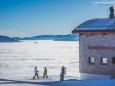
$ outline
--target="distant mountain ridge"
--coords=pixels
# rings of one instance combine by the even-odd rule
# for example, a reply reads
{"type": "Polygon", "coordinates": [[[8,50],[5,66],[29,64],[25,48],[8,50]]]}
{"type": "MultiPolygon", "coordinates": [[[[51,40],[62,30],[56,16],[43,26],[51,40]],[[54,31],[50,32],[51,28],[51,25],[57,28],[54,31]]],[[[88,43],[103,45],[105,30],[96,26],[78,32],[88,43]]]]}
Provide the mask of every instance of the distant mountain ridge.
{"type": "Polygon", "coordinates": [[[18,40],[11,38],[7,36],[4,36],[0,35],[0,42],[20,42],[18,40]]]}
{"type": "Polygon", "coordinates": [[[48,40],[61,41],[77,41],[78,39],[78,35],[70,34],[66,34],[68,35],[41,35],[30,37],[18,38],[20,37],[13,37],[13,39],[20,40],[48,40]]]}
{"type": "Polygon", "coordinates": [[[72,34],[67,34],[69,35],[64,35],[58,36],[53,40],[55,41],[78,41],[78,35],[72,34]]]}

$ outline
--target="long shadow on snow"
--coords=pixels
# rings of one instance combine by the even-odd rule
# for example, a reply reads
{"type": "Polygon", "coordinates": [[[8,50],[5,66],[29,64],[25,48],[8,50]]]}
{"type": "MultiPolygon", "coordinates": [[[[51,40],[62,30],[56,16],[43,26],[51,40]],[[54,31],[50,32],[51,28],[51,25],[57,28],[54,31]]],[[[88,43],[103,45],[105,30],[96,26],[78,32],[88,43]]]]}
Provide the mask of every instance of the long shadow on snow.
{"type": "Polygon", "coordinates": [[[61,81],[55,81],[43,82],[38,82],[26,81],[14,80],[4,79],[0,79],[0,84],[7,84],[5,85],[10,84],[34,84],[38,85],[36,84],[41,85],[47,85],[52,86],[50,85],[54,86],[52,85],[59,83],[61,81]],[[3,81],[5,82],[2,82],[3,81]]]}

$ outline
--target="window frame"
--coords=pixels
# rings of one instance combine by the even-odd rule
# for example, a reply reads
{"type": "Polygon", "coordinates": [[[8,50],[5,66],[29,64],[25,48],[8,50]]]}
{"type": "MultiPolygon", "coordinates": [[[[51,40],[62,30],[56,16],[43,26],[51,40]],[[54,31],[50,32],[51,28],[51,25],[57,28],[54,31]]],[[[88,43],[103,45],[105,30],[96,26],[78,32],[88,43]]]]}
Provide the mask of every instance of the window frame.
{"type": "Polygon", "coordinates": [[[95,58],[93,57],[89,57],[88,60],[89,60],[89,64],[94,64],[95,62],[95,58]]]}
{"type": "Polygon", "coordinates": [[[112,64],[115,64],[115,62],[114,63],[113,58],[115,60],[115,57],[112,57],[112,64]]]}
{"type": "Polygon", "coordinates": [[[108,62],[108,58],[105,57],[101,57],[101,64],[106,65],[108,62]],[[104,62],[105,60],[103,59],[106,59],[106,62],[104,62]]]}

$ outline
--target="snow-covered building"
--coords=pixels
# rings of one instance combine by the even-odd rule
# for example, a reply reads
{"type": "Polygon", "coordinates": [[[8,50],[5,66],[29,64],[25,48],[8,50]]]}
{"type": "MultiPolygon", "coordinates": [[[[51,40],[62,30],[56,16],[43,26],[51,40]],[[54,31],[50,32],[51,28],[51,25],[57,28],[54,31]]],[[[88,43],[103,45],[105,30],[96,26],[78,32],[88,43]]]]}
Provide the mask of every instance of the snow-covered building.
{"type": "Polygon", "coordinates": [[[98,18],[89,20],[81,24],[72,31],[72,33],[78,33],[79,35],[79,65],[80,75],[80,79],[110,79],[110,78],[115,76],[115,23],[114,12],[114,8],[112,7],[110,7],[110,13],[109,18],[98,18]]]}

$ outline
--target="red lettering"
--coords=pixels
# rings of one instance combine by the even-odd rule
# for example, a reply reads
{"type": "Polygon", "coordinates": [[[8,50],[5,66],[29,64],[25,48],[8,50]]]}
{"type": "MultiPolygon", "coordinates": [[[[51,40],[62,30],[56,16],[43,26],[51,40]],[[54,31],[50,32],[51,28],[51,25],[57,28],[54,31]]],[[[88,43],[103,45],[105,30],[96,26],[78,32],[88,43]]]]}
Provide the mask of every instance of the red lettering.
{"type": "Polygon", "coordinates": [[[110,46],[88,46],[88,49],[93,50],[115,50],[115,45],[114,47],[110,46]]]}

